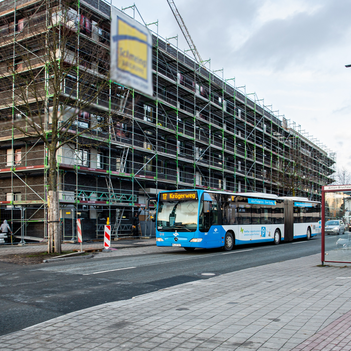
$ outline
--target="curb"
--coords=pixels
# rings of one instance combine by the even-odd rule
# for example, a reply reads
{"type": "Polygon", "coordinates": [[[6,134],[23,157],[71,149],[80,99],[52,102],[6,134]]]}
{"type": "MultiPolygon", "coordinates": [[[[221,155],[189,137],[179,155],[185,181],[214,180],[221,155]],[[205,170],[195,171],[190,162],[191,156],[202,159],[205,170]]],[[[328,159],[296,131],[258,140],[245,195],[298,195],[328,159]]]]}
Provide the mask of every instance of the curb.
{"type": "MultiPolygon", "coordinates": [[[[95,256],[92,254],[88,254],[90,255],[83,255],[67,257],[60,257],[54,258],[43,260],[43,263],[57,262],[61,261],[74,260],[84,258],[91,258],[95,256]]],[[[84,251],[83,252],[84,254],[84,251]]]]}

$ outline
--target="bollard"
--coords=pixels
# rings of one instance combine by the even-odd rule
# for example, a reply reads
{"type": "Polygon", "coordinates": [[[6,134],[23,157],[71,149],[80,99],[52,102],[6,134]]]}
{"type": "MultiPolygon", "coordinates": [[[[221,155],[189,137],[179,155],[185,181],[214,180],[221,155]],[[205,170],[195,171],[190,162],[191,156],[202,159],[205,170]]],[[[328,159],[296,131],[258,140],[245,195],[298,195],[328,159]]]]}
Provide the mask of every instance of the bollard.
{"type": "Polygon", "coordinates": [[[81,219],[77,219],[77,233],[78,241],[80,244],[80,249],[81,253],[83,251],[82,248],[82,236],[81,223],[81,219]]]}
{"type": "Polygon", "coordinates": [[[110,252],[110,243],[111,239],[110,235],[111,229],[111,225],[105,225],[104,228],[104,247],[103,251],[106,252],[110,252]]]}

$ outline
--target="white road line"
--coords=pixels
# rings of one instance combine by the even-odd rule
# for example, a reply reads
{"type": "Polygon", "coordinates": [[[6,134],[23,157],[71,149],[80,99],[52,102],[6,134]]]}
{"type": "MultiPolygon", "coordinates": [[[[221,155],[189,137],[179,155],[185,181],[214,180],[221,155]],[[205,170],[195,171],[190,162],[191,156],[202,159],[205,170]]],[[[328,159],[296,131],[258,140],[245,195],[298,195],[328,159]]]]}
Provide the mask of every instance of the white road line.
{"type": "Polygon", "coordinates": [[[222,255],[230,254],[234,254],[244,252],[253,251],[253,249],[245,249],[247,250],[232,251],[233,252],[222,253],[222,255]]]}
{"type": "Polygon", "coordinates": [[[302,244],[306,242],[303,241],[299,241],[301,242],[294,242],[291,244],[302,244]]]}
{"type": "Polygon", "coordinates": [[[137,267],[127,267],[125,268],[121,268],[109,270],[102,271],[90,273],[82,274],[85,275],[91,275],[104,273],[117,271],[130,269],[134,269],[137,267]]]}

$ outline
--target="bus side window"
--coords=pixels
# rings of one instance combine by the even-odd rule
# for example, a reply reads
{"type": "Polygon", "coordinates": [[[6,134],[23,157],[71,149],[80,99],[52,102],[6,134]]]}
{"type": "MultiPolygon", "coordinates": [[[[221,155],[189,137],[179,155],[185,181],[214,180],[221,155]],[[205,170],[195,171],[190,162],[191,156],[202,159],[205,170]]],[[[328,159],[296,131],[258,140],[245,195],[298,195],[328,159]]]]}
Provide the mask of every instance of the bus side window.
{"type": "Polygon", "coordinates": [[[249,206],[239,205],[238,210],[238,224],[251,224],[251,207],[249,206]]]}
{"type": "Polygon", "coordinates": [[[252,205],[251,210],[252,220],[252,224],[259,224],[261,223],[260,219],[261,215],[261,211],[262,209],[257,205],[252,205]]]}
{"type": "Polygon", "coordinates": [[[267,207],[262,208],[261,211],[261,223],[264,224],[270,224],[272,223],[272,219],[271,215],[272,211],[271,207],[265,206],[267,207]]]}
{"type": "Polygon", "coordinates": [[[282,202],[277,202],[277,205],[272,207],[272,222],[276,224],[283,224],[284,222],[284,203],[282,202]]]}
{"type": "Polygon", "coordinates": [[[231,206],[229,202],[228,202],[223,203],[222,201],[222,210],[221,208],[222,216],[222,224],[225,225],[232,224],[231,222],[232,214],[232,210],[231,206]]]}

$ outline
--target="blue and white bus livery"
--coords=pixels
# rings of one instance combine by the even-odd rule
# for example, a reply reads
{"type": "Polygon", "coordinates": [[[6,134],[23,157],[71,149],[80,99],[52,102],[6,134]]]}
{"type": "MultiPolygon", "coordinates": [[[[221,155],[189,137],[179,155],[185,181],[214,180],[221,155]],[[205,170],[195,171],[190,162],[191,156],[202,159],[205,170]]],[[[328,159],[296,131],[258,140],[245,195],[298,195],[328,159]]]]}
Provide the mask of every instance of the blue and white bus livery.
{"type": "Polygon", "coordinates": [[[273,194],[259,193],[231,193],[218,191],[192,190],[182,190],[161,192],[158,198],[156,224],[156,246],[166,246],[183,247],[189,251],[199,248],[211,248],[222,247],[229,251],[236,245],[265,242],[273,242],[278,245],[282,240],[291,241],[295,238],[304,237],[308,239],[320,232],[320,202],[310,201],[306,198],[299,198],[279,197],[273,194]]]}

